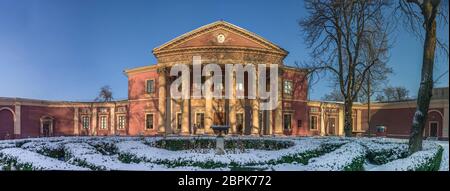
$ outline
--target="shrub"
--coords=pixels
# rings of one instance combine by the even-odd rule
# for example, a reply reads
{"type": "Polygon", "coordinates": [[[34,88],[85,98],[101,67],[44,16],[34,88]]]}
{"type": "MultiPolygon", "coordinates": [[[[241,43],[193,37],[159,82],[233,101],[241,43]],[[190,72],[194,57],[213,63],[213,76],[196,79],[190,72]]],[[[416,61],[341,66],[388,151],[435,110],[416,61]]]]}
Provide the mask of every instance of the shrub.
{"type": "Polygon", "coordinates": [[[391,162],[379,166],[375,168],[371,169],[371,171],[435,171],[439,170],[441,159],[442,161],[442,155],[443,149],[441,145],[434,144],[430,146],[432,147],[425,148],[421,151],[416,152],[406,158],[395,160],[391,162]]]}
{"type": "MultiPolygon", "coordinates": [[[[285,149],[290,147],[294,145],[293,141],[279,140],[255,139],[232,139],[230,140],[225,140],[225,149],[230,150],[238,149],[241,150],[249,149],[262,150],[276,150],[285,149]]],[[[159,148],[165,149],[173,151],[187,150],[206,149],[214,149],[216,145],[216,139],[197,139],[193,139],[163,139],[153,142],[147,144],[154,147],[159,148]]]]}
{"type": "Polygon", "coordinates": [[[368,142],[364,142],[363,144],[366,148],[367,149],[367,153],[366,158],[367,156],[368,161],[374,164],[379,165],[385,164],[394,160],[404,158],[408,156],[408,145],[400,143],[388,143],[368,142]]]}

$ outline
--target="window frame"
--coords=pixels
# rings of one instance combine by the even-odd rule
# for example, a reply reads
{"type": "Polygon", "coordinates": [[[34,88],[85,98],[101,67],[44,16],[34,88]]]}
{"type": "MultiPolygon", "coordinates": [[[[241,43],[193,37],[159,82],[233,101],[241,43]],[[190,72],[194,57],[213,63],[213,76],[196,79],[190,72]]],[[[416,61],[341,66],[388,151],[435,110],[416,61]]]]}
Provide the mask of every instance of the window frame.
{"type": "Polygon", "coordinates": [[[117,129],[121,130],[126,129],[126,121],[127,123],[126,115],[122,114],[123,115],[117,115],[117,129]],[[121,120],[120,120],[123,116],[124,121],[123,119],[123,125],[121,128],[121,120]]]}
{"type": "Polygon", "coordinates": [[[155,118],[154,113],[146,113],[145,116],[145,130],[154,130],[155,128],[155,124],[154,126],[155,120],[154,120],[155,118]],[[151,115],[152,117],[151,116],[152,122],[152,128],[148,128],[148,121],[149,117],[147,116],[151,115]]]}
{"type": "Polygon", "coordinates": [[[155,87],[155,79],[147,79],[145,83],[145,90],[146,94],[154,94],[156,92],[155,87]],[[152,91],[149,91],[149,83],[151,80],[153,84],[152,91]]]}
{"type": "Polygon", "coordinates": [[[107,130],[108,128],[108,116],[106,115],[99,115],[99,129],[102,130],[107,130]],[[104,122],[103,120],[104,118],[104,122]]]}
{"type": "Polygon", "coordinates": [[[315,115],[311,115],[309,121],[310,119],[309,124],[309,130],[316,130],[316,131],[318,130],[318,126],[319,116],[315,115]],[[315,128],[311,128],[313,127],[313,124],[315,128]],[[312,119],[315,118],[315,121],[312,119]]]}
{"type": "Polygon", "coordinates": [[[91,117],[88,115],[82,115],[81,118],[81,123],[82,129],[90,129],[91,123],[91,117]],[[87,122],[87,128],[85,125],[87,122]],[[86,121],[84,120],[87,119],[86,121]]]}
{"type": "Polygon", "coordinates": [[[286,131],[292,130],[292,120],[293,114],[291,113],[283,113],[283,130],[286,131]],[[286,122],[285,116],[289,116],[289,125],[287,129],[285,128],[286,126],[285,122],[286,122]]]}
{"type": "Polygon", "coordinates": [[[285,79],[283,82],[283,94],[287,96],[293,96],[293,82],[294,81],[285,79]],[[290,87],[288,88],[286,88],[286,84],[290,84],[290,87]],[[290,90],[288,93],[287,90],[290,90]]]}
{"type": "Polygon", "coordinates": [[[195,115],[195,124],[197,125],[197,129],[202,129],[206,128],[205,127],[205,113],[203,112],[196,112],[195,115]],[[201,128],[200,127],[198,120],[198,115],[203,115],[203,119],[202,121],[203,123],[201,124],[201,128]]]}

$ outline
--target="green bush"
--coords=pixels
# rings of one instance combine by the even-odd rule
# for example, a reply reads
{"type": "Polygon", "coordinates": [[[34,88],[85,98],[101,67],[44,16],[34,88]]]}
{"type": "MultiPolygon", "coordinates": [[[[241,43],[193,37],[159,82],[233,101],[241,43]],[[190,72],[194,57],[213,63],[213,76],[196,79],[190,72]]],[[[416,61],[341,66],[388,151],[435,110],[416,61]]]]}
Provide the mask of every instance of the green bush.
{"type": "Polygon", "coordinates": [[[119,160],[124,163],[138,163],[142,161],[142,160],[136,157],[135,155],[127,153],[119,153],[118,156],[118,160],[119,160]]]}
{"type": "Polygon", "coordinates": [[[367,155],[366,157],[369,161],[370,162],[374,164],[379,165],[385,164],[392,161],[397,159],[406,158],[408,155],[408,149],[401,148],[399,144],[399,147],[390,149],[384,149],[375,151],[368,149],[367,155]]]}
{"type": "Polygon", "coordinates": [[[438,145],[438,150],[436,153],[433,157],[426,160],[426,163],[424,163],[415,169],[415,171],[438,171],[440,167],[440,165],[442,158],[443,150],[442,146],[438,145]]]}
{"type": "Polygon", "coordinates": [[[65,158],[66,156],[65,151],[63,147],[59,147],[55,149],[52,149],[47,147],[43,147],[42,149],[37,151],[37,153],[60,160],[64,160],[67,158],[65,158]]]}
{"type": "Polygon", "coordinates": [[[0,164],[4,164],[3,169],[4,170],[12,170],[14,167],[14,170],[23,171],[40,170],[38,169],[33,168],[32,164],[28,163],[19,163],[17,162],[17,158],[13,157],[9,157],[5,155],[1,154],[0,155],[0,164]]]}
{"type": "Polygon", "coordinates": [[[106,142],[102,141],[103,142],[97,142],[89,144],[94,147],[97,151],[104,155],[113,155],[118,153],[118,149],[116,145],[114,143],[110,142],[106,142]]]}
{"type": "Polygon", "coordinates": [[[322,143],[319,148],[315,150],[308,151],[301,153],[297,153],[295,154],[282,156],[279,160],[272,160],[267,163],[273,165],[284,163],[293,163],[295,162],[300,163],[305,165],[308,164],[309,159],[314,158],[333,151],[343,145],[343,143],[336,144],[328,143],[322,143]]]}
{"type": "Polygon", "coordinates": [[[348,166],[344,167],[344,171],[363,171],[364,169],[363,164],[364,166],[365,158],[364,156],[359,156],[361,157],[358,157],[354,159],[353,160],[348,166]]]}
{"type": "MultiPolygon", "coordinates": [[[[224,147],[228,150],[232,150],[236,149],[243,150],[247,149],[266,150],[276,150],[285,149],[290,147],[294,145],[294,142],[290,141],[282,140],[269,140],[247,139],[238,139],[236,140],[233,139],[229,140],[225,140],[224,147]]],[[[175,151],[197,149],[214,149],[216,145],[216,139],[163,139],[150,143],[145,143],[155,147],[175,151]]]]}

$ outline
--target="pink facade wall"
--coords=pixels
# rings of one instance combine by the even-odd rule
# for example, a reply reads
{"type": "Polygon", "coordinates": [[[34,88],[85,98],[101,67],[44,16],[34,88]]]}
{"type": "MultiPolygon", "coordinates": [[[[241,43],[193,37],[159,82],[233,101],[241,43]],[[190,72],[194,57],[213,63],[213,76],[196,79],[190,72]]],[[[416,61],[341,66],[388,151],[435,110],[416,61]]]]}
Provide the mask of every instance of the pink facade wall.
{"type": "Polygon", "coordinates": [[[41,121],[40,123],[41,118],[45,116],[49,116],[53,118],[53,136],[62,136],[73,135],[74,131],[74,120],[73,122],[74,114],[74,108],[58,107],[31,106],[23,105],[21,107],[21,137],[23,138],[32,137],[36,137],[40,136],[41,121]]]}
{"type": "Polygon", "coordinates": [[[157,125],[159,120],[158,115],[157,109],[158,107],[158,101],[156,98],[155,100],[147,101],[133,101],[129,103],[130,108],[129,113],[129,135],[154,135],[158,133],[157,125]],[[145,129],[145,117],[146,113],[152,113],[154,116],[154,128],[150,130],[145,129]]]}
{"type": "MultiPolygon", "coordinates": [[[[310,134],[310,132],[308,126],[308,118],[307,120],[308,112],[308,108],[306,102],[300,101],[283,101],[283,114],[291,114],[291,131],[284,131],[284,134],[289,135],[296,135],[305,136],[310,134]],[[299,124],[300,121],[300,126],[299,124]]],[[[283,126],[284,129],[284,124],[283,126]]],[[[284,119],[283,122],[284,123],[284,119]]]]}
{"type": "Polygon", "coordinates": [[[143,99],[151,97],[158,97],[158,93],[157,89],[158,85],[158,74],[156,70],[152,70],[150,71],[142,72],[134,74],[128,76],[128,99],[131,100],[143,99]],[[155,93],[152,95],[148,95],[146,92],[146,81],[149,80],[155,80],[155,93]]]}
{"type": "Polygon", "coordinates": [[[158,115],[158,86],[159,88],[158,79],[158,74],[156,70],[149,71],[133,74],[129,74],[129,85],[128,89],[129,101],[129,132],[128,130],[129,135],[153,135],[157,134],[158,115]],[[154,129],[150,130],[145,129],[145,117],[146,113],[152,113],[154,116],[154,129]],[[155,80],[155,92],[151,94],[147,94],[146,89],[146,80],[155,80]]]}
{"type": "Polygon", "coordinates": [[[296,135],[303,136],[312,135],[314,132],[309,131],[308,120],[308,115],[307,98],[308,88],[307,84],[308,82],[305,73],[299,71],[288,70],[284,71],[282,76],[283,80],[289,80],[293,82],[293,91],[292,96],[283,95],[283,114],[292,113],[291,124],[291,131],[283,131],[287,135],[296,135]]]}
{"type": "Polygon", "coordinates": [[[292,98],[296,100],[299,100],[306,101],[308,97],[307,98],[308,88],[308,81],[305,73],[296,71],[287,70],[286,72],[283,72],[283,80],[291,80],[293,83],[293,93],[292,98]]]}
{"type": "MultiPolygon", "coordinates": [[[[412,121],[416,108],[400,108],[398,109],[372,109],[371,111],[370,130],[371,134],[376,134],[376,125],[383,125],[387,127],[386,135],[389,137],[393,137],[404,138],[409,136],[412,125],[412,121]]],[[[438,122],[438,137],[442,137],[443,127],[443,119],[440,113],[443,113],[443,109],[442,108],[438,109],[430,109],[425,127],[424,134],[425,138],[429,136],[429,122],[434,121],[438,122]],[[431,110],[436,110],[440,112],[438,112],[431,110]]],[[[363,128],[368,129],[367,120],[367,110],[363,110],[362,115],[363,128]]]]}

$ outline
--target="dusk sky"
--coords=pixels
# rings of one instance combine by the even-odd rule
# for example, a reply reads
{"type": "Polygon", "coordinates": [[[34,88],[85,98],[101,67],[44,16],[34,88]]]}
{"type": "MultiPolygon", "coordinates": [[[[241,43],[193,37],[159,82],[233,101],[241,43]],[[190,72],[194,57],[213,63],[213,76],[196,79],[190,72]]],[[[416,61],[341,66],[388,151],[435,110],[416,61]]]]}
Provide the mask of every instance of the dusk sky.
{"type": "MultiPolygon", "coordinates": [[[[239,0],[163,1],[133,0],[129,1],[121,0],[0,0],[0,97],[17,97],[54,100],[89,101],[95,98],[101,86],[108,85],[112,87],[115,98],[126,99],[128,83],[122,70],[153,64],[157,62],[151,51],[155,48],[176,37],[199,27],[221,19],[256,33],[290,52],[284,63],[291,66],[296,61],[302,62],[310,59],[297,21],[306,15],[302,1],[297,0],[285,1],[262,1],[258,0],[246,1],[239,0]]],[[[413,96],[417,94],[420,77],[420,71],[422,59],[422,42],[400,27],[390,38],[393,47],[390,52],[389,65],[395,70],[389,79],[389,85],[406,87],[413,96]]],[[[331,89],[329,79],[324,79],[310,91],[310,99],[319,99],[331,89]]],[[[436,76],[445,73],[449,68],[448,60],[438,57],[435,72],[436,76]]],[[[448,44],[448,27],[438,29],[439,36],[444,36],[448,44]]],[[[448,86],[448,72],[436,86],[440,87],[448,86]]]]}

